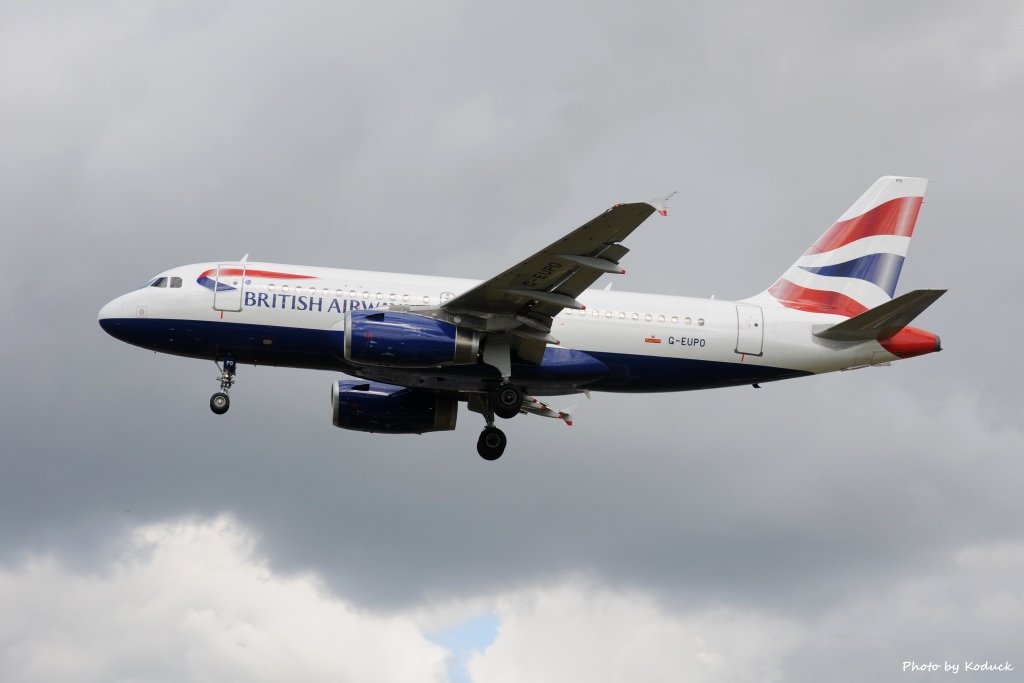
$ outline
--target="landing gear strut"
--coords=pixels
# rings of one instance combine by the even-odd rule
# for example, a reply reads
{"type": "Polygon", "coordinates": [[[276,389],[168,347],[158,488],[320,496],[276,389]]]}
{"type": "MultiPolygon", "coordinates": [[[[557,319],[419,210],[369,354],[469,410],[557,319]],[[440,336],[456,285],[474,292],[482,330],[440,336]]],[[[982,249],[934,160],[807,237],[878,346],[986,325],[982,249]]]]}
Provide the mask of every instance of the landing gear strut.
{"type": "Polygon", "coordinates": [[[479,408],[473,408],[483,413],[487,425],[481,433],[477,445],[478,454],[486,460],[492,461],[501,457],[507,444],[507,438],[503,431],[494,425],[495,415],[504,419],[512,418],[520,412],[524,397],[522,390],[516,385],[509,383],[503,383],[490,393],[479,395],[479,408]]]}
{"type": "Polygon", "coordinates": [[[230,406],[230,399],[228,393],[235,380],[236,366],[236,362],[233,358],[227,357],[223,362],[221,374],[219,378],[220,384],[220,391],[212,395],[210,401],[210,407],[212,412],[218,415],[221,415],[227,412],[230,406]]]}

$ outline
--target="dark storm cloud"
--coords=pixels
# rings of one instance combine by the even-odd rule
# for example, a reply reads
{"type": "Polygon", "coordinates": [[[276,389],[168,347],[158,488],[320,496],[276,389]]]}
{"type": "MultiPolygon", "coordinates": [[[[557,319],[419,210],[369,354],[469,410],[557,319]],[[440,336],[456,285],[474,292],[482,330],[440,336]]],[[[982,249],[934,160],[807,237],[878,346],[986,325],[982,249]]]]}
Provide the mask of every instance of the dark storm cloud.
{"type": "Polygon", "coordinates": [[[275,568],[314,571],[349,600],[386,608],[485,595],[573,573],[654,593],[674,610],[723,601],[810,622],[834,606],[954,565],[962,549],[981,543],[1020,543],[1021,393],[1007,359],[1023,326],[1007,305],[1021,285],[1015,258],[1024,246],[1017,225],[1024,72],[1024,18],[1013,3],[974,11],[955,5],[804,7],[563,4],[555,7],[364,6],[205,3],[162,6],[39,3],[4,9],[0,26],[0,199],[6,240],[0,259],[10,287],[0,304],[5,320],[0,560],[48,549],[78,564],[98,562],[117,534],[146,522],[230,512],[254,529],[275,568]],[[188,262],[240,258],[485,278],[615,203],[679,190],[668,219],[653,219],[633,236],[619,288],[738,299],[766,288],[879,174],[933,177],[900,288],[951,288],[919,322],[942,335],[946,352],[894,366],[768,386],[681,395],[568,397],[557,405],[579,404],[575,428],[523,417],[507,425],[512,445],[503,461],[486,467],[473,452],[478,416],[463,412],[456,433],[399,438],[341,432],[330,426],[327,390],[333,374],[243,367],[230,414],[215,420],[205,405],[216,375],[212,364],[148,354],[110,340],[94,322],[100,305],[162,269],[188,262]]]}

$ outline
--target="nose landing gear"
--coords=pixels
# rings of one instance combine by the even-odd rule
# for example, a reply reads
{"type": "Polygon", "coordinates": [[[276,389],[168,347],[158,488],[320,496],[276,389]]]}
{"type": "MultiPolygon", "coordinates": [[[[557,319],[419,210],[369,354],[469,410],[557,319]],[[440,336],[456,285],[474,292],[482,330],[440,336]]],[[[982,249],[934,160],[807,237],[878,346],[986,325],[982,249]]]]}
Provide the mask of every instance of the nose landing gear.
{"type": "Polygon", "coordinates": [[[230,406],[230,399],[228,393],[235,380],[236,366],[236,361],[229,357],[224,359],[222,367],[218,366],[221,370],[221,374],[219,378],[220,384],[220,391],[212,395],[210,399],[210,409],[214,414],[221,415],[227,412],[230,406]]]}

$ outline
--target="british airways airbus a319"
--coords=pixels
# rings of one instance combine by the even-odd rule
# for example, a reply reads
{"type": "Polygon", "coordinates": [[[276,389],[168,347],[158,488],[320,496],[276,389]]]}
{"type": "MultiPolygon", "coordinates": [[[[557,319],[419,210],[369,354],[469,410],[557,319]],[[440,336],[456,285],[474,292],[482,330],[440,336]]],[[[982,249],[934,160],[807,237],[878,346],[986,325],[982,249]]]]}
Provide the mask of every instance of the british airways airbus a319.
{"type": "Polygon", "coordinates": [[[878,179],[770,288],[745,300],[731,301],[589,289],[602,275],[625,273],[618,263],[629,250],[621,243],[654,212],[667,213],[662,202],[619,204],[519,263],[486,281],[251,262],[215,262],[175,267],[105,305],[98,314],[101,327],[115,338],[150,350],[216,362],[221,389],[209,399],[212,412],[225,414],[239,363],[339,371],[359,379],[336,381],[330,390],[334,425],[345,429],[400,434],[454,430],[460,402],[486,420],[476,448],[487,461],[501,457],[507,438],[494,422],[526,413],[572,422],[570,414],[547,403],[549,396],[596,392],[664,392],[747,385],[891,362],[940,350],[939,337],[908,325],[946,290],[916,290],[893,298],[925,192],[927,179],[889,176],[878,179]]]}

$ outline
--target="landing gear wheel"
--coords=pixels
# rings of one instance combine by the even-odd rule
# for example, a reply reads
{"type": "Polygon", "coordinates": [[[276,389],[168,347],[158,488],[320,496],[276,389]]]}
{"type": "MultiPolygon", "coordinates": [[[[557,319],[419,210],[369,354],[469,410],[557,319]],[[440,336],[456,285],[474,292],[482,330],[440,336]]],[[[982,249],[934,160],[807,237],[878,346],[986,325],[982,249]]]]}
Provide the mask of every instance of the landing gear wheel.
{"type": "Polygon", "coordinates": [[[477,445],[478,454],[485,460],[492,461],[500,458],[504,451],[507,444],[507,438],[502,430],[496,427],[488,426],[481,433],[477,445]]]}
{"type": "Polygon", "coordinates": [[[523,402],[524,396],[522,390],[515,385],[506,383],[498,387],[491,395],[490,399],[495,415],[504,419],[509,419],[516,416],[520,412],[523,402]]]}
{"type": "Polygon", "coordinates": [[[218,392],[213,394],[210,400],[210,407],[212,412],[218,415],[226,413],[230,406],[230,400],[228,394],[223,392],[218,392]]]}

